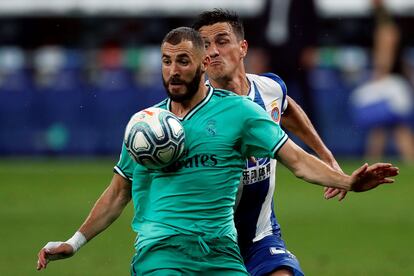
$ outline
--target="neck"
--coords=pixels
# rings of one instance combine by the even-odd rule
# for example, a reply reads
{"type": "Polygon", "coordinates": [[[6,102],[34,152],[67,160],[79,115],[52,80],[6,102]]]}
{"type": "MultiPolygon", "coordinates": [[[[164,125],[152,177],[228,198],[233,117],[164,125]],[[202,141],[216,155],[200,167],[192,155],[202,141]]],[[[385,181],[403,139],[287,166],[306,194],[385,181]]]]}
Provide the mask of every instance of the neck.
{"type": "Polygon", "coordinates": [[[181,102],[177,102],[171,101],[171,112],[173,113],[180,118],[182,118],[190,111],[207,96],[208,91],[208,87],[202,82],[200,82],[199,88],[195,95],[190,99],[186,101],[181,102]]]}
{"type": "Polygon", "coordinates": [[[217,88],[224,89],[234,92],[240,95],[247,95],[249,91],[250,87],[250,84],[248,80],[244,71],[243,69],[243,72],[240,72],[234,76],[235,77],[229,78],[225,77],[217,79],[210,79],[210,84],[211,82],[212,86],[217,88]]]}

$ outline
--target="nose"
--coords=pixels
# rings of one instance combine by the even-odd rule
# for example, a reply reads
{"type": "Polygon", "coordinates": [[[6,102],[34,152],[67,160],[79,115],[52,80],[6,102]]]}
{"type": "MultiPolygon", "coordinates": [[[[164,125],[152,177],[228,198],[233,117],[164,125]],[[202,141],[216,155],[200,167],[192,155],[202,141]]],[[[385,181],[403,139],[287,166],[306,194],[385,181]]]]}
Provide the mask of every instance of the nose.
{"type": "Polygon", "coordinates": [[[178,65],[174,62],[173,61],[170,67],[170,76],[178,76],[179,74],[179,66],[176,66],[178,65]]]}
{"type": "Polygon", "coordinates": [[[219,54],[218,48],[216,47],[215,43],[211,43],[208,47],[207,49],[207,53],[210,57],[214,57],[213,58],[218,56],[219,54]]]}

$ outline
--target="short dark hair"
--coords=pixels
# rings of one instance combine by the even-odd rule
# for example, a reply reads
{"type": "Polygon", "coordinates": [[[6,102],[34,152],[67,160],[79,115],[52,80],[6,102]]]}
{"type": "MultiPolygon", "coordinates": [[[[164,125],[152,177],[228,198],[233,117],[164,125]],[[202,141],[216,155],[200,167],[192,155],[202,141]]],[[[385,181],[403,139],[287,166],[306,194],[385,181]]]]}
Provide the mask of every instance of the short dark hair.
{"type": "Polygon", "coordinates": [[[170,31],[164,38],[162,42],[162,44],[167,43],[169,43],[173,45],[177,45],[183,41],[190,41],[192,42],[194,47],[198,50],[204,51],[205,49],[204,42],[201,36],[197,31],[192,28],[186,27],[180,27],[170,31]]]}
{"type": "Polygon", "coordinates": [[[203,26],[207,26],[212,25],[217,23],[221,23],[225,22],[230,24],[236,36],[239,40],[244,40],[244,29],[243,24],[239,17],[237,13],[226,10],[220,9],[214,9],[212,10],[203,12],[200,14],[198,16],[192,27],[196,30],[199,31],[203,26]]]}

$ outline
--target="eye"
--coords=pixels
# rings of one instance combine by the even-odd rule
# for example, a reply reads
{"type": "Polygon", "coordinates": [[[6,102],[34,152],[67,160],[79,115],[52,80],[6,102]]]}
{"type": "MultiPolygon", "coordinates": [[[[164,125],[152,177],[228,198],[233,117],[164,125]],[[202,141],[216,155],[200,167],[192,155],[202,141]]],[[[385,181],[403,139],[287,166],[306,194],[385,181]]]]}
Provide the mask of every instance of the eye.
{"type": "Polygon", "coordinates": [[[165,65],[167,65],[167,66],[171,64],[171,61],[168,59],[162,59],[162,63],[165,65]]]}
{"type": "Polygon", "coordinates": [[[223,45],[228,43],[229,41],[226,39],[220,39],[216,42],[220,45],[223,45]]]}
{"type": "Polygon", "coordinates": [[[181,59],[183,60],[179,60],[179,63],[184,66],[188,65],[189,63],[190,62],[186,59],[181,59]]]}

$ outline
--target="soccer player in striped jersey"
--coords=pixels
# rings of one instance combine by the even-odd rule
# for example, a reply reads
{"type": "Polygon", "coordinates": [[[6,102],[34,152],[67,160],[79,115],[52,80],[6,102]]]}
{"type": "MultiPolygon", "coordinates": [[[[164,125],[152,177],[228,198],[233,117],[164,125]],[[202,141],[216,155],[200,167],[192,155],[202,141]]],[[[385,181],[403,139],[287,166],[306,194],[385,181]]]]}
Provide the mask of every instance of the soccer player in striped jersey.
{"type": "Polygon", "coordinates": [[[319,160],[300,149],[270,117],[264,110],[249,99],[229,91],[207,87],[204,82],[204,74],[211,58],[206,55],[203,38],[192,28],[181,27],[173,30],[167,34],[162,43],[162,75],[168,98],[156,106],[170,110],[180,118],[186,134],[185,153],[176,163],[165,169],[150,170],[134,162],[123,147],[120,159],[115,168],[115,174],[110,185],[98,200],[87,219],[71,239],[65,242],[49,242],[38,254],[38,270],[46,268],[48,261],[72,256],[83,245],[108,227],[119,215],[129,201],[133,199],[135,216],[132,225],[137,234],[136,251],[131,267],[131,275],[214,275],[221,276],[247,275],[237,243],[237,235],[233,219],[233,208],[242,170],[247,156],[278,158],[297,176],[309,182],[348,190],[363,191],[372,189],[383,183],[393,182],[388,177],[398,174],[398,169],[389,164],[364,165],[349,176],[334,170],[319,160]],[[268,139],[264,134],[270,134],[275,139],[268,139]]]}
{"type": "MultiPolygon", "coordinates": [[[[233,91],[240,95],[245,95],[258,104],[270,114],[273,120],[293,133],[318,154],[319,157],[333,168],[342,171],[331,153],[322,141],[305,113],[296,102],[287,95],[286,85],[280,77],[272,73],[258,75],[245,73],[244,60],[249,46],[244,38],[244,32],[242,24],[237,14],[218,9],[201,13],[192,27],[200,32],[206,44],[206,48],[211,60],[207,72],[209,86],[233,91]]],[[[281,235],[281,230],[275,215],[273,206],[275,187],[276,159],[262,158],[254,162],[250,160],[246,162],[246,168],[243,172],[240,189],[242,193],[235,214],[235,221],[239,236],[239,245],[247,267],[251,275],[264,275],[272,272],[276,275],[303,275],[296,257],[287,250],[281,235]]],[[[339,201],[345,197],[346,192],[338,189],[326,189],[325,198],[332,198],[339,194],[339,201]]]]}

